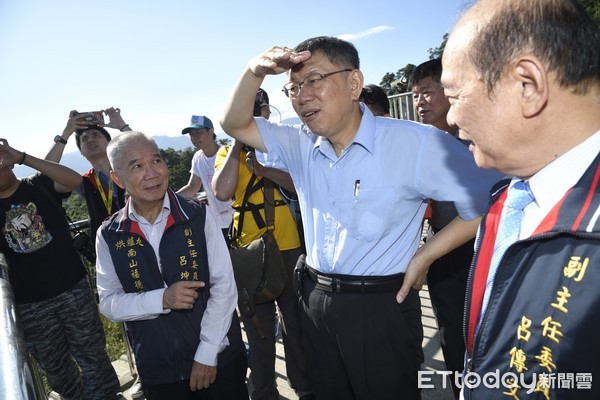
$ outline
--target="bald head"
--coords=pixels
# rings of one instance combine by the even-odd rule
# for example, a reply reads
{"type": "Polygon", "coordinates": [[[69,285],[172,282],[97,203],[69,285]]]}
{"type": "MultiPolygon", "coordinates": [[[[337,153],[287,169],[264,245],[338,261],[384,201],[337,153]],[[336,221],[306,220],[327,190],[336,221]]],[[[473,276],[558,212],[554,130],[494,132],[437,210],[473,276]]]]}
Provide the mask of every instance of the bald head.
{"type": "Polygon", "coordinates": [[[599,130],[600,122],[600,30],[574,0],[479,0],[463,15],[449,36],[442,59],[443,69],[441,82],[451,106],[446,117],[449,124],[458,126],[460,138],[471,141],[470,148],[478,165],[483,168],[493,168],[504,173],[524,178],[531,176],[599,130]]]}
{"type": "Polygon", "coordinates": [[[600,86],[600,36],[598,25],[589,17],[575,0],[479,0],[460,19],[449,38],[445,51],[466,50],[467,58],[473,65],[485,83],[489,92],[493,91],[495,85],[508,64],[524,54],[531,54],[540,59],[545,65],[547,70],[555,74],[561,86],[573,88],[577,93],[585,93],[591,88],[600,86]]]}

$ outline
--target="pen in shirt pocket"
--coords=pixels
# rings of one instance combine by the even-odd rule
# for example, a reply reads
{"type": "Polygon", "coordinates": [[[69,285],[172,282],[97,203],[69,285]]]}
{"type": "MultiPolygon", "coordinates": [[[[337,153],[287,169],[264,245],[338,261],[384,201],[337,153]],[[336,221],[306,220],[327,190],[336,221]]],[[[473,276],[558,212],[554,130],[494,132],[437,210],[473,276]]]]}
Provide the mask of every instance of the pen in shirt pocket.
{"type": "Polygon", "coordinates": [[[360,180],[356,180],[354,184],[354,195],[355,197],[358,196],[360,189],[360,180]]]}

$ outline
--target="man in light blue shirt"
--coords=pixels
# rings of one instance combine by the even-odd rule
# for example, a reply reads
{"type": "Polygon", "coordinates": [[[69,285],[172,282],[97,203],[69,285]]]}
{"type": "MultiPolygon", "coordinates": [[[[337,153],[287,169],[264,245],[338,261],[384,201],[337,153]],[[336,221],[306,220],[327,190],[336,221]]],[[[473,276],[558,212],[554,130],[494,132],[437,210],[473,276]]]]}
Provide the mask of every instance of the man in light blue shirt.
{"type": "Polygon", "coordinates": [[[489,188],[499,179],[497,174],[479,170],[467,149],[453,138],[434,128],[411,122],[376,117],[358,100],[364,83],[357,52],[353,45],[337,38],[320,37],[306,40],[294,49],[275,47],[251,61],[235,89],[221,124],[227,133],[260,151],[289,171],[297,190],[303,218],[307,253],[302,292],[303,325],[311,383],[318,399],[379,399],[418,398],[417,373],[422,358],[419,294],[410,286],[420,287],[425,274],[412,272],[473,237],[481,214],[486,210],[489,188]],[[266,75],[289,71],[290,82],[283,87],[303,124],[295,126],[273,124],[263,119],[249,118],[255,93],[266,75]],[[420,240],[421,224],[428,198],[454,201],[460,216],[415,255],[420,240]]]}

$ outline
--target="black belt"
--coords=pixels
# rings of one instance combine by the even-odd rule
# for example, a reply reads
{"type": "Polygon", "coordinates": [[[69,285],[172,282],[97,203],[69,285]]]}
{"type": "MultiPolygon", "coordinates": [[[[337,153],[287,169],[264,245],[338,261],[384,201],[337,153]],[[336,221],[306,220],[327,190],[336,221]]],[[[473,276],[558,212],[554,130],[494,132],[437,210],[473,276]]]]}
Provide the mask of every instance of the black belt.
{"type": "Polygon", "coordinates": [[[307,274],[312,281],[316,283],[316,288],[322,290],[331,292],[342,293],[395,293],[399,290],[403,283],[404,273],[387,276],[358,276],[340,275],[324,274],[308,267],[307,274]]]}

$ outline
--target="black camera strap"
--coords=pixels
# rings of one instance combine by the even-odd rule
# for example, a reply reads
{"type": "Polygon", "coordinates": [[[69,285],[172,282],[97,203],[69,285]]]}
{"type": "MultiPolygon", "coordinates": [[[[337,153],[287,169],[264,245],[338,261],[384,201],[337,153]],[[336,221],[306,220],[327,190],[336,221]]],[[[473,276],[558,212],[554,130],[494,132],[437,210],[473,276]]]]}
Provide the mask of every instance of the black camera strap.
{"type": "Polygon", "coordinates": [[[241,207],[234,207],[240,214],[237,229],[233,230],[233,221],[230,227],[230,239],[234,244],[241,234],[245,215],[247,211],[251,211],[258,229],[266,228],[270,230],[274,230],[274,206],[283,205],[286,203],[276,204],[274,197],[274,185],[272,181],[263,177],[255,184],[257,178],[256,174],[252,174],[245,191],[241,207]],[[248,202],[250,195],[262,187],[264,187],[264,203],[256,205],[248,202]],[[265,214],[265,219],[264,221],[259,211],[264,208],[265,214]]]}

